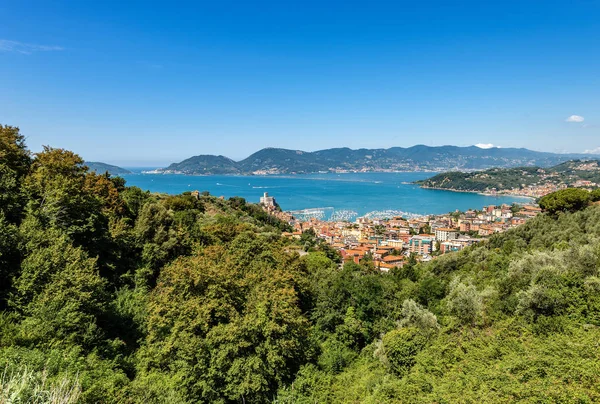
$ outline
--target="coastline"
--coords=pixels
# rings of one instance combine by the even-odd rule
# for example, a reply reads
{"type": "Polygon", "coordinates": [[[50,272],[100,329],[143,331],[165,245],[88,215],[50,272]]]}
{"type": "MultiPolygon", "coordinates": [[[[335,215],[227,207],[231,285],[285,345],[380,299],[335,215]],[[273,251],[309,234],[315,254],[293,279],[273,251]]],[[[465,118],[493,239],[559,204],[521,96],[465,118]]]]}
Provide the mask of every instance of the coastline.
{"type": "MultiPolygon", "coordinates": [[[[435,187],[420,185],[420,188],[424,189],[437,190],[454,192],[467,193],[472,193],[481,195],[486,196],[510,196],[523,198],[527,198],[533,200],[537,199],[529,195],[521,194],[515,194],[511,193],[499,192],[494,193],[477,191],[465,190],[460,190],[447,188],[435,187]]],[[[415,185],[419,185],[416,182],[415,185]]]]}
{"type": "Polygon", "coordinates": [[[131,174],[160,175],[175,175],[198,176],[206,177],[213,176],[251,177],[289,176],[315,175],[320,174],[356,174],[379,173],[429,173],[433,174],[437,173],[441,173],[444,171],[422,170],[401,170],[397,171],[387,170],[378,170],[362,171],[358,170],[318,172],[294,173],[224,173],[221,174],[215,173],[204,174],[200,173],[187,173],[179,171],[157,171],[158,169],[154,170],[150,170],[138,172],[131,172],[131,174]]]}

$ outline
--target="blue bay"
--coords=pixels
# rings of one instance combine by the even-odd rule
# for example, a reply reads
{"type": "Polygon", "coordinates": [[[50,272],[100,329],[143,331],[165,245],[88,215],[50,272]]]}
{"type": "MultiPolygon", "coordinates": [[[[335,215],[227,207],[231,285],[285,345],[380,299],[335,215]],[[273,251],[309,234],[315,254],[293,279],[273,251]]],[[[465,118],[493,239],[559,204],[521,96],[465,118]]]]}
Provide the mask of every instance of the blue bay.
{"type": "Polygon", "coordinates": [[[124,175],[128,185],[159,193],[177,194],[191,190],[208,191],[213,195],[226,197],[239,196],[251,202],[258,202],[264,191],[275,197],[283,210],[298,210],[312,208],[331,208],[326,211],[353,211],[360,216],[370,213],[391,210],[419,214],[440,214],[456,210],[479,209],[486,205],[519,202],[524,203],[529,199],[509,196],[490,196],[473,193],[466,193],[427,189],[423,189],[410,182],[431,177],[432,173],[417,172],[395,173],[361,173],[296,175],[290,176],[198,176],[167,174],[142,174],[138,173],[124,175]]]}

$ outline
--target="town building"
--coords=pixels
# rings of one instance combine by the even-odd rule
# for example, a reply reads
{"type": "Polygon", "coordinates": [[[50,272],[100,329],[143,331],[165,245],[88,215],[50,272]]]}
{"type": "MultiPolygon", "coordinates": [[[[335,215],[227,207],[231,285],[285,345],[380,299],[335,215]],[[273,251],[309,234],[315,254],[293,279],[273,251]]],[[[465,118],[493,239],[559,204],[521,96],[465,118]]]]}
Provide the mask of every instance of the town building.
{"type": "Polygon", "coordinates": [[[395,240],[391,240],[389,239],[384,242],[385,244],[386,245],[392,247],[396,249],[403,249],[405,245],[405,241],[404,241],[401,239],[395,240]]]}
{"type": "Polygon", "coordinates": [[[456,252],[461,250],[466,246],[462,243],[461,243],[454,241],[445,241],[440,243],[440,251],[443,255],[449,252],[456,252]]]}
{"type": "Polygon", "coordinates": [[[435,251],[435,238],[430,235],[418,235],[410,238],[409,243],[409,252],[414,253],[420,255],[428,255],[435,251]]]}
{"type": "Polygon", "coordinates": [[[446,227],[443,227],[435,229],[435,239],[440,242],[444,241],[453,240],[457,238],[458,237],[458,233],[455,229],[446,227]]]}

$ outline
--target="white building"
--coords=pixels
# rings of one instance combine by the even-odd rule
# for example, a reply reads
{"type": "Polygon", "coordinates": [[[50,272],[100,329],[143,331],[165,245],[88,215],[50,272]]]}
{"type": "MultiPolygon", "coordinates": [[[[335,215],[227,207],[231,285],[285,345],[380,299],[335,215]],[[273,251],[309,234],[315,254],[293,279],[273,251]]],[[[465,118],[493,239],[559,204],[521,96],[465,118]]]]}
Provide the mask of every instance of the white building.
{"type": "Polygon", "coordinates": [[[385,241],[385,245],[390,247],[394,247],[396,249],[403,249],[404,245],[404,242],[401,240],[397,240],[389,239],[385,241]]]}
{"type": "Polygon", "coordinates": [[[436,240],[441,242],[453,240],[457,238],[458,237],[458,233],[455,229],[451,228],[438,228],[436,229],[435,230],[435,238],[436,240]]]}

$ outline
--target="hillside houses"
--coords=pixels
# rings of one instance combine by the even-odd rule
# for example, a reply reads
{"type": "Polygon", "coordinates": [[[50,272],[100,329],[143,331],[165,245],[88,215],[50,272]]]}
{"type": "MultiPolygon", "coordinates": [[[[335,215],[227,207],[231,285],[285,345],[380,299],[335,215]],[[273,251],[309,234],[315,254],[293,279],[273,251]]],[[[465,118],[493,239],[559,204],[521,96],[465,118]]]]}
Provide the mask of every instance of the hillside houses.
{"type": "Polygon", "coordinates": [[[526,205],[518,207],[505,205],[500,206],[488,205],[479,210],[472,210],[441,215],[432,215],[409,219],[398,217],[386,219],[371,219],[362,217],[353,222],[342,221],[332,222],[313,219],[306,221],[298,221],[292,218],[290,222],[294,227],[294,233],[284,233],[285,237],[300,239],[302,232],[312,229],[317,236],[339,251],[344,261],[359,263],[364,259],[372,260],[376,268],[384,271],[403,266],[411,256],[421,261],[428,261],[439,255],[460,251],[493,235],[523,224],[528,220],[541,212],[539,207],[532,205],[526,205]]]}

